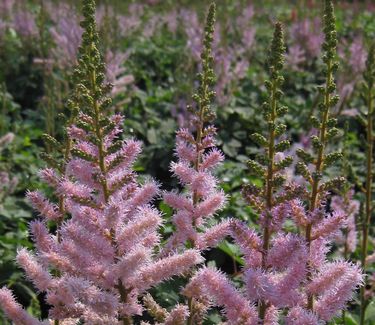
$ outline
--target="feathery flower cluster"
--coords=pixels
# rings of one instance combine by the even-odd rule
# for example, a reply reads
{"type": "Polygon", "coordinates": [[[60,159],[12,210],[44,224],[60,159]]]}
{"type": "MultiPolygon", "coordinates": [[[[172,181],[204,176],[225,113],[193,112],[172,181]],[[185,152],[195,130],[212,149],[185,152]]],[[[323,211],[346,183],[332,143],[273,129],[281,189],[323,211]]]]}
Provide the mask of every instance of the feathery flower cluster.
{"type": "Polygon", "coordinates": [[[171,170],[186,190],[181,193],[169,192],[164,194],[164,201],[177,211],[173,216],[173,223],[176,229],[164,249],[167,252],[180,247],[185,247],[188,243],[193,247],[203,250],[207,248],[216,246],[228,233],[229,223],[225,221],[213,227],[207,227],[207,220],[223,207],[226,199],[223,191],[218,189],[217,181],[213,174],[213,169],[225,159],[222,152],[215,147],[215,138],[216,130],[214,126],[208,124],[213,118],[211,102],[216,93],[210,89],[214,82],[213,61],[211,46],[213,39],[215,16],[215,6],[211,5],[207,18],[204,41],[204,47],[201,54],[202,62],[202,72],[198,74],[199,86],[197,93],[192,96],[196,103],[196,107],[190,107],[192,117],[191,128],[195,130],[195,135],[190,129],[180,129],[177,133],[176,154],[179,160],[171,165],[171,170]]]}
{"type": "Polygon", "coordinates": [[[312,324],[317,325],[330,320],[345,307],[345,303],[352,298],[353,291],[362,283],[362,272],[357,265],[341,260],[330,262],[326,260],[329,242],[346,222],[346,214],[339,210],[327,215],[325,209],[327,191],[342,183],[341,177],[319,184],[323,170],[340,156],[336,153],[326,155],[324,150],[328,140],[337,133],[331,128],[334,123],[329,117],[329,109],[337,103],[337,98],[330,97],[334,89],[333,75],[336,40],[332,2],[327,0],[325,8],[325,31],[326,38],[322,48],[325,53],[324,61],[327,65],[327,86],[323,90],[325,101],[320,105],[322,114],[320,120],[314,119],[320,137],[312,136],[312,143],[317,154],[317,159],[304,150],[298,150],[297,154],[305,162],[296,165],[311,186],[312,192],[298,185],[286,183],[282,170],[293,162],[291,158],[280,153],[289,148],[289,141],[277,138],[285,132],[285,126],[276,119],[286,113],[286,108],[279,104],[282,93],[280,89],[283,79],[280,73],[283,66],[284,45],[281,25],[277,22],[270,52],[269,64],[271,79],[265,83],[269,96],[269,101],[263,104],[264,116],[268,126],[267,138],[260,134],[253,134],[252,139],[265,149],[266,154],[257,161],[251,159],[248,163],[251,173],[261,177],[264,184],[262,188],[252,184],[245,186],[243,192],[246,200],[260,215],[259,222],[263,232],[262,236],[239,221],[232,221],[232,235],[244,255],[244,266],[243,277],[246,289],[243,294],[232,285],[221,275],[210,269],[204,269],[198,272],[185,289],[185,295],[209,298],[215,305],[223,306],[229,324],[258,324],[259,320],[264,324],[278,324],[278,319],[283,319],[288,324],[312,324]],[[287,219],[293,221],[299,233],[292,233],[285,230],[283,226],[287,219]],[[309,163],[316,169],[312,174],[308,167],[309,163]],[[306,200],[310,204],[308,210],[305,205],[306,200]],[[281,316],[287,310],[285,317],[281,316]]]}
{"type": "MultiPolygon", "coordinates": [[[[81,320],[88,324],[116,324],[121,321],[125,324],[131,324],[133,315],[142,314],[142,307],[136,298],[144,291],[173,276],[184,273],[191,267],[202,262],[202,258],[197,250],[189,249],[180,254],[172,254],[162,258],[155,255],[160,238],[157,231],[162,223],[161,215],[151,206],[151,201],[158,193],[158,185],[154,182],[138,183],[132,166],[141,150],[139,142],[132,140],[124,141],[120,139],[122,119],[120,115],[106,116],[105,111],[112,101],[105,95],[111,90],[104,82],[105,65],[98,49],[98,37],[95,20],[95,5],[93,0],[83,0],[83,41],[79,51],[78,66],[74,72],[76,87],[70,106],[76,109],[78,116],[76,123],[68,127],[67,133],[71,142],[70,157],[66,163],[61,178],[52,168],[42,171],[43,179],[52,187],[57,196],[65,198],[61,202],[62,208],[51,202],[38,191],[27,194],[34,207],[45,220],[31,222],[31,230],[37,250],[37,255],[25,249],[18,250],[17,260],[37,289],[46,293],[46,302],[50,305],[49,318],[57,322],[68,319],[81,320]],[[47,220],[58,220],[56,234],[50,234],[46,224],[47,220]],[[68,218],[63,221],[62,209],[68,218]]],[[[9,317],[17,323],[44,324],[25,313],[12,297],[8,289],[2,288],[0,304],[9,317]]],[[[182,315],[178,307],[169,317],[173,319],[182,315]]]]}
{"type": "MultiPolygon", "coordinates": [[[[171,170],[181,183],[183,190],[163,193],[163,200],[175,210],[171,220],[176,230],[161,249],[159,232],[163,219],[151,202],[161,193],[155,181],[138,182],[133,166],[142,149],[140,143],[134,139],[121,140],[123,117],[118,114],[109,115],[105,112],[113,104],[109,94],[118,94],[131,80],[131,76],[126,76],[122,64],[126,56],[108,52],[104,59],[99,51],[99,36],[95,19],[95,0],[83,0],[82,37],[77,26],[72,32],[67,30],[67,21],[61,23],[61,34],[55,30],[55,41],[65,43],[72,37],[83,40],[77,51],[74,44],[68,50],[70,59],[65,64],[71,64],[76,50],[78,54],[73,75],[74,91],[68,106],[71,115],[66,118],[66,132],[63,144],[50,136],[44,136],[47,143],[63,152],[62,162],[49,155],[43,155],[51,167],[41,171],[41,179],[51,187],[59,202],[55,203],[39,191],[29,192],[27,197],[42,219],[31,223],[30,228],[36,248],[36,254],[23,248],[18,251],[17,261],[38,291],[45,293],[46,304],[50,305],[49,320],[41,321],[30,315],[18,304],[8,288],[0,288],[0,305],[8,317],[17,324],[116,324],[131,325],[135,315],[141,315],[144,307],[157,324],[172,325],[201,324],[210,306],[220,306],[229,325],[276,325],[280,321],[289,325],[319,325],[329,321],[343,309],[363,280],[362,272],[358,265],[343,260],[327,261],[330,241],[344,236],[348,251],[354,251],[356,237],[354,219],[358,207],[349,190],[344,198],[334,197],[331,204],[332,212],[327,212],[328,192],[343,185],[343,178],[323,180],[325,170],[343,155],[339,152],[326,153],[328,144],[338,133],[329,111],[339,102],[335,90],[334,74],[338,67],[335,58],[337,40],[332,0],[325,0],[323,57],[326,85],[318,87],[323,99],[319,105],[320,116],[311,118],[316,130],[311,137],[312,152],[299,148],[295,153],[301,160],[296,166],[306,183],[287,182],[287,170],[293,163],[292,157],[287,155],[291,143],[285,137],[286,125],[279,121],[288,111],[282,104],[283,67],[285,50],[282,25],[276,22],[268,60],[269,80],[265,81],[267,100],[262,106],[266,130],[264,135],[255,132],[250,138],[262,148],[257,158],[248,161],[249,172],[262,180],[262,186],[251,184],[244,186],[243,195],[247,203],[259,216],[259,229],[252,229],[246,224],[237,220],[225,220],[213,226],[213,216],[225,205],[226,197],[214,175],[215,169],[225,158],[215,144],[216,129],[213,125],[214,71],[213,41],[215,20],[215,5],[211,4],[207,17],[202,49],[200,53],[202,72],[198,74],[199,86],[193,97],[195,104],[190,108],[191,125],[177,132],[176,147],[177,162],[171,163],[171,170]],[[244,290],[240,291],[223,273],[210,267],[196,268],[203,260],[201,252],[216,245],[227,235],[231,236],[243,254],[244,267],[241,273],[244,290]],[[196,272],[181,293],[189,299],[187,305],[178,304],[169,310],[162,308],[147,291],[161,282],[177,275],[190,275],[193,268],[196,272]],[[122,81],[114,90],[107,82],[118,78],[122,81]],[[113,64],[107,74],[105,61],[113,64]],[[57,230],[49,232],[48,224],[53,224],[57,230]]],[[[250,6],[240,21],[242,25],[254,14],[250,6]]],[[[247,63],[239,62],[237,73],[243,72],[247,63]]],[[[158,23],[155,17],[149,23],[151,32],[158,23]]],[[[249,33],[243,36],[250,42],[255,34],[249,33]]],[[[142,7],[134,6],[137,15],[142,15],[142,7]]],[[[104,25],[106,12],[98,14],[104,25]]],[[[367,78],[372,90],[373,74],[367,78]]],[[[225,59],[224,69],[228,69],[229,60],[225,59]]]]}

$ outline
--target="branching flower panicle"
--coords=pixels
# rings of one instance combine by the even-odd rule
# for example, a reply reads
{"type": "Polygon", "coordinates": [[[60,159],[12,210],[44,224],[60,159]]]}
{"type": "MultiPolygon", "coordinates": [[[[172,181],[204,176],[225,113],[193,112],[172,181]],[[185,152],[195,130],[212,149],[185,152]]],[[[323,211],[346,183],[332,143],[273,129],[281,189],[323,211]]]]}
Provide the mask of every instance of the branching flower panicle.
{"type": "MultiPolygon", "coordinates": [[[[202,71],[197,75],[199,83],[196,93],[192,96],[195,104],[189,108],[192,117],[190,129],[180,129],[177,133],[176,155],[179,161],[171,164],[171,170],[186,190],[181,193],[171,192],[164,194],[164,199],[167,204],[174,208],[175,212],[172,220],[176,230],[165,245],[164,254],[174,249],[183,249],[191,247],[203,250],[216,246],[229,232],[229,221],[223,221],[211,227],[208,222],[224,205],[226,200],[224,192],[218,188],[218,183],[212,171],[225,159],[223,153],[215,147],[216,128],[210,124],[215,116],[211,106],[216,93],[212,90],[215,80],[213,68],[214,60],[211,47],[213,40],[216,6],[211,4],[207,16],[201,56],[202,71]]],[[[204,315],[201,311],[201,303],[190,296],[189,303],[190,314],[187,324],[198,324],[204,315]]]]}
{"type": "Polygon", "coordinates": [[[165,193],[164,198],[166,203],[173,207],[176,211],[173,217],[173,222],[176,228],[175,232],[169,240],[166,246],[166,251],[187,245],[201,249],[205,249],[216,246],[221,239],[228,233],[229,223],[225,221],[211,228],[205,226],[207,220],[223,207],[225,202],[225,195],[223,191],[218,189],[217,181],[213,174],[213,169],[225,159],[222,152],[215,147],[216,128],[209,124],[213,119],[214,114],[211,106],[215,93],[211,88],[215,80],[214,72],[212,67],[214,59],[211,52],[215,19],[215,6],[213,3],[209,9],[206,22],[203,51],[201,55],[202,61],[202,72],[198,73],[199,87],[193,96],[196,106],[188,108],[192,111],[192,130],[186,129],[180,129],[177,133],[176,155],[179,161],[171,164],[171,170],[180,181],[182,185],[186,187],[186,192],[179,194],[175,192],[165,193]]]}
{"type": "Polygon", "coordinates": [[[220,280],[210,275],[207,269],[200,270],[185,289],[187,296],[206,297],[216,304],[224,307],[224,311],[236,310],[235,316],[227,312],[226,316],[229,324],[277,324],[280,319],[288,324],[321,324],[330,320],[344,307],[346,302],[351,299],[353,292],[362,282],[362,273],[357,265],[341,260],[327,262],[328,245],[346,221],[347,215],[342,210],[326,214],[327,191],[342,184],[342,178],[321,182],[323,171],[339,157],[341,153],[327,154],[325,149],[329,139],[337,133],[337,129],[333,128],[334,121],[329,117],[329,110],[337,99],[333,99],[334,85],[333,80],[334,50],[336,42],[332,3],[327,0],[325,21],[326,41],[323,46],[326,54],[324,60],[327,66],[327,85],[323,88],[324,100],[321,106],[321,117],[314,119],[320,135],[312,140],[317,158],[305,151],[299,151],[299,156],[305,161],[299,165],[303,175],[312,186],[311,193],[305,186],[285,183],[285,178],[281,171],[291,163],[292,159],[279,154],[289,148],[289,142],[285,140],[277,141],[279,136],[285,132],[286,127],[278,122],[278,118],[287,110],[280,105],[282,79],[281,74],[283,49],[281,25],[276,23],[270,56],[271,78],[266,84],[269,96],[268,102],[263,105],[268,126],[268,135],[255,134],[251,137],[265,149],[266,155],[259,160],[250,160],[248,164],[251,172],[263,180],[263,188],[252,184],[245,186],[243,192],[246,200],[260,215],[260,224],[263,230],[263,236],[237,220],[231,223],[231,234],[243,254],[244,260],[243,280],[246,290],[242,293],[224,279],[220,280]],[[290,232],[284,226],[286,220],[294,222],[298,233],[290,232]],[[222,299],[221,295],[224,288],[231,292],[231,299],[222,299]],[[314,208],[304,206],[307,202],[313,202],[314,208]],[[311,164],[316,168],[312,173],[309,168],[311,164]],[[315,308],[311,305],[315,297],[315,308]],[[254,305],[258,305],[258,313],[255,309],[254,305]],[[223,286],[222,292],[217,289],[223,286]]]}
{"type": "MultiPolygon", "coordinates": [[[[95,20],[95,1],[83,0],[83,31],[82,44],[79,50],[78,65],[74,72],[75,86],[73,97],[69,104],[78,117],[71,126],[67,127],[67,134],[71,145],[67,147],[69,159],[62,164],[56,163],[62,177],[57,176],[52,169],[44,171],[43,177],[62,200],[60,207],[50,202],[37,192],[29,194],[35,208],[44,219],[63,220],[62,209],[68,217],[57,225],[57,235],[49,232],[45,221],[36,221],[31,224],[31,231],[36,245],[37,255],[22,248],[18,253],[17,260],[37,289],[46,294],[46,302],[50,305],[49,316],[57,324],[68,319],[73,322],[83,321],[87,324],[132,324],[133,315],[140,315],[143,309],[137,297],[159,283],[175,275],[182,274],[203,261],[198,249],[188,249],[180,254],[173,254],[163,257],[155,256],[160,239],[157,231],[162,223],[161,215],[150,203],[158,193],[158,185],[153,181],[138,183],[132,166],[141,150],[140,143],[134,140],[120,140],[123,118],[119,115],[108,116],[106,112],[112,101],[107,95],[111,87],[105,83],[105,66],[98,48],[98,37],[95,20]]],[[[7,315],[17,323],[21,318],[32,324],[44,323],[26,314],[16,302],[7,289],[3,287],[0,291],[0,303],[7,315]]],[[[183,319],[185,311],[177,307],[176,311],[171,312],[166,319],[183,319]]]]}

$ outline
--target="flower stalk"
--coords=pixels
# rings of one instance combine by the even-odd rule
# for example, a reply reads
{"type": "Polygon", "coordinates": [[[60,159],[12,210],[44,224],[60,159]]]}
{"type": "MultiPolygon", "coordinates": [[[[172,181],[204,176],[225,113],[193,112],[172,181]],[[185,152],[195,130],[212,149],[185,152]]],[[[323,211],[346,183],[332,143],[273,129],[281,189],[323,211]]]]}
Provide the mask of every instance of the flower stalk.
{"type": "MultiPolygon", "coordinates": [[[[270,224],[270,219],[272,219],[271,211],[274,206],[273,194],[275,189],[274,185],[275,163],[275,156],[276,150],[275,146],[276,136],[276,122],[278,115],[278,107],[279,109],[279,114],[285,110],[284,106],[280,108],[279,101],[282,94],[280,88],[284,80],[280,73],[280,72],[283,67],[285,47],[284,45],[283,34],[281,23],[276,23],[273,38],[271,45],[268,63],[270,66],[270,75],[271,79],[265,83],[269,93],[269,102],[264,104],[265,110],[265,116],[268,125],[267,164],[266,184],[265,187],[266,196],[265,200],[266,204],[266,214],[263,232],[262,266],[263,270],[267,268],[266,263],[270,242],[271,235],[270,224]]],[[[259,318],[264,319],[266,312],[267,306],[265,301],[259,301],[259,318]]],[[[252,136],[256,138],[257,134],[252,136]]]]}
{"type": "MultiPolygon", "coordinates": [[[[311,186],[309,202],[309,210],[312,215],[322,200],[327,187],[321,185],[324,170],[336,160],[342,157],[342,153],[338,152],[327,154],[325,153],[328,142],[338,133],[338,129],[334,127],[336,120],[330,117],[330,111],[337,103],[339,99],[338,95],[334,95],[336,88],[333,74],[338,70],[338,64],[335,58],[336,54],[337,37],[335,27],[335,21],[333,2],[330,0],[326,0],[324,11],[324,30],[325,40],[322,46],[323,54],[322,58],[325,65],[325,85],[317,87],[323,97],[323,101],[319,105],[320,113],[319,118],[312,117],[312,125],[318,129],[318,136],[312,136],[312,144],[316,157],[310,161],[304,157],[308,157],[303,150],[299,151],[299,157],[306,160],[298,163],[297,168],[301,171],[307,171],[307,163],[312,162],[314,166],[313,174],[301,172],[311,186]]],[[[311,250],[313,223],[312,220],[306,225],[305,236],[309,251],[311,250]]],[[[309,310],[313,310],[314,306],[314,294],[308,294],[307,301],[307,306],[309,310]]],[[[308,269],[307,279],[311,281],[312,269],[311,264],[308,269]]],[[[342,183],[342,179],[337,179],[337,181],[332,183],[342,183]]]]}

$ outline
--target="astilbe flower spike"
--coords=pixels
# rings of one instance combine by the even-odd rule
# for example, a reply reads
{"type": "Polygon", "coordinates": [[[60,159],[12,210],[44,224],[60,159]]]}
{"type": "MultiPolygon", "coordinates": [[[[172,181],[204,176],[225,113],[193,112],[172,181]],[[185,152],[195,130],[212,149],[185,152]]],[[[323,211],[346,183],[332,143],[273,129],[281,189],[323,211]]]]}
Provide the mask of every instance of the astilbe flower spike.
{"type": "Polygon", "coordinates": [[[280,23],[276,23],[268,61],[270,68],[270,80],[265,82],[268,93],[268,101],[262,104],[264,118],[268,126],[267,138],[257,133],[252,135],[252,140],[265,149],[265,157],[259,161],[249,160],[248,165],[251,173],[261,178],[264,183],[263,189],[251,184],[245,186],[243,190],[244,197],[250,206],[260,213],[260,220],[263,231],[262,240],[255,234],[250,235],[246,225],[233,224],[233,237],[243,251],[245,257],[247,290],[249,298],[258,303],[259,318],[265,321],[268,307],[272,309],[283,307],[298,300],[297,288],[305,272],[303,267],[299,267],[295,257],[297,256],[303,261],[307,257],[300,239],[296,237],[289,237],[279,233],[285,220],[290,215],[288,202],[298,194],[301,189],[297,186],[283,187],[285,179],[282,171],[292,164],[292,157],[281,153],[290,147],[289,141],[281,138],[287,127],[279,122],[279,118],[285,114],[288,109],[279,102],[282,96],[281,88],[284,79],[280,73],[283,67],[285,49],[284,44],[282,27],[280,23]],[[280,272],[288,271],[285,276],[273,281],[267,272],[271,267],[280,272]],[[256,238],[256,245],[243,245],[243,237],[256,238]],[[289,256],[288,249],[295,249],[295,256],[289,256]],[[287,258],[288,263],[277,261],[287,258]],[[272,234],[278,235],[272,241],[272,234]]]}
{"type": "Polygon", "coordinates": [[[223,207],[226,199],[223,191],[218,189],[217,181],[213,174],[213,169],[225,159],[223,153],[215,147],[215,140],[216,128],[208,123],[214,118],[211,103],[216,93],[209,89],[214,81],[214,75],[212,67],[213,59],[211,52],[211,47],[215,17],[215,7],[213,3],[209,9],[205,31],[204,44],[202,55],[202,72],[198,74],[199,84],[197,93],[192,95],[197,107],[190,107],[192,114],[191,129],[180,129],[177,133],[176,155],[179,161],[171,163],[171,170],[186,189],[183,193],[169,192],[164,194],[164,201],[176,210],[172,220],[176,229],[163,251],[168,252],[174,249],[183,248],[188,244],[202,250],[215,246],[228,233],[229,225],[227,221],[210,228],[206,228],[207,220],[223,207]]]}
{"type": "Polygon", "coordinates": [[[282,124],[276,122],[276,118],[285,114],[286,109],[278,103],[282,94],[279,88],[283,81],[280,71],[283,65],[283,55],[284,49],[281,25],[277,22],[269,60],[271,71],[271,80],[266,82],[270,100],[263,105],[265,118],[269,126],[268,139],[259,134],[255,134],[251,137],[259,144],[266,149],[268,163],[265,167],[255,160],[249,160],[250,171],[263,178],[266,184],[263,189],[250,184],[244,188],[244,195],[250,205],[262,214],[261,219],[261,224],[264,230],[264,239],[245,224],[238,221],[231,221],[231,235],[242,251],[245,261],[244,279],[247,289],[245,294],[239,292],[226,280],[225,276],[208,269],[200,271],[187,286],[184,294],[191,296],[205,297],[220,306],[224,306],[226,318],[230,324],[257,324],[260,320],[269,325],[277,323],[278,315],[277,307],[283,307],[289,303],[294,304],[299,297],[297,290],[299,282],[303,279],[304,269],[299,266],[301,260],[306,259],[306,251],[301,239],[296,236],[286,236],[280,233],[276,239],[273,250],[269,251],[271,244],[271,235],[280,231],[288,212],[286,200],[289,196],[293,198],[295,189],[276,197],[277,190],[283,183],[282,169],[291,164],[291,157],[286,157],[277,162],[275,157],[277,152],[283,151],[289,147],[288,140],[275,141],[284,132],[286,127],[282,124]],[[268,274],[267,269],[275,267],[275,274],[268,274]],[[258,303],[259,311],[255,308],[254,303],[258,303]],[[290,256],[292,251],[296,251],[295,256],[290,256]],[[268,258],[269,253],[276,258],[268,258]],[[271,306],[270,301],[276,304],[271,306]]]}
{"type": "MultiPolygon", "coordinates": [[[[277,137],[285,131],[286,127],[278,122],[277,118],[287,110],[279,104],[281,93],[279,89],[283,79],[280,75],[283,59],[283,48],[281,24],[276,24],[275,32],[270,54],[271,80],[266,83],[270,100],[263,105],[265,112],[264,116],[269,126],[267,137],[257,133],[251,137],[260,145],[265,148],[266,156],[260,160],[250,160],[248,164],[251,172],[263,180],[263,188],[251,184],[244,187],[243,193],[248,203],[260,216],[260,225],[263,231],[263,236],[251,229],[244,223],[236,220],[231,222],[232,236],[242,251],[244,258],[244,269],[241,274],[246,290],[242,295],[248,306],[258,305],[258,315],[250,314],[242,322],[246,324],[255,324],[259,321],[265,324],[277,324],[279,319],[287,324],[324,324],[345,308],[346,301],[350,300],[355,289],[362,284],[363,274],[357,265],[341,260],[327,262],[328,245],[347,222],[347,214],[343,211],[326,212],[327,192],[343,184],[341,178],[320,182],[323,171],[339,157],[339,153],[327,154],[325,149],[329,138],[333,137],[338,130],[332,131],[333,120],[329,118],[329,110],[335,103],[331,96],[333,90],[333,67],[335,38],[332,1],[327,1],[325,11],[325,27],[326,41],[323,46],[326,55],[324,61],[329,62],[327,72],[327,85],[324,89],[324,101],[320,106],[322,114],[321,119],[313,119],[318,129],[319,136],[312,139],[318,158],[305,151],[299,150],[297,155],[305,161],[298,164],[298,168],[311,186],[312,190],[308,190],[307,186],[286,183],[281,171],[291,163],[291,159],[275,152],[281,152],[288,148],[289,144],[286,140],[277,141],[277,137]],[[285,231],[284,224],[287,219],[294,222],[297,233],[285,231]],[[310,172],[310,166],[317,168],[318,172],[310,172]],[[314,210],[310,205],[313,200],[314,210]]],[[[219,288],[224,285],[225,279],[209,282],[209,275],[204,275],[199,279],[199,273],[188,285],[184,292],[189,296],[205,297],[227,309],[226,305],[238,300],[228,298],[223,302],[219,288]]],[[[230,323],[242,323],[237,320],[230,319],[228,313],[227,318],[230,323]]]]}
{"type": "MultiPolygon", "coordinates": [[[[336,119],[330,117],[330,111],[337,104],[339,99],[338,95],[334,95],[336,88],[334,78],[334,74],[338,68],[336,60],[336,52],[337,38],[335,28],[335,20],[333,4],[331,0],[325,0],[324,27],[325,40],[322,46],[323,52],[323,61],[325,65],[325,85],[318,88],[324,100],[319,104],[320,114],[318,118],[313,116],[311,120],[313,125],[317,130],[317,135],[312,136],[311,140],[314,153],[312,154],[300,149],[297,154],[302,161],[296,165],[302,175],[311,186],[307,201],[306,221],[305,225],[299,225],[304,229],[306,242],[309,253],[309,258],[307,264],[308,269],[306,286],[309,287],[309,282],[313,282],[317,273],[322,272],[326,264],[316,265],[314,258],[317,240],[330,239],[346,224],[348,216],[341,211],[336,211],[329,215],[325,216],[325,207],[327,199],[327,191],[342,188],[345,180],[342,176],[322,182],[323,175],[325,170],[343,156],[340,151],[328,153],[326,151],[329,142],[337,135],[338,131],[335,127],[336,119]],[[308,163],[312,163],[312,172],[308,167],[308,163]]],[[[327,310],[331,307],[323,303],[325,298],[321,296],[316,297],[315,291],[307,290],[307,309],[316,312],[320,318],[327,321],[344,306],[345,301],[349,300],[350,295],[342,294],[337,288],[336,293],[337,302],[328,314],[327,310]],[[313,307],[316,298],[316,308],[313,307]]],[[[343,268],[346,289],[350,292],[357,287],[363,281],[359,268],[352,272],[359,275],[352,281],[345,277],[345,273],[350,274],[350,269],[343,268]]],[[[331,282],[339,286],[339,279],[331,278],[331,282]]]]}
{"type": "MultiPolygon", "coordinates": [[[[138,183],[132,167],[140,151],[140,143],[134,140],[120,140],[122,119],[120,115],[106,116],[106,109],[112,103],[107,95],[111,88],[104,83],[105,66],[98,50],[98,37],[95,20],[95,4],[93,0],[83,0],[83,41],[79,50],[78,65],[74,72],[76,82],[73,99],[70,103],[79,117],[67,129],[70,142],[68,155],[62,164],[53,162],[61,176],[50,168],[42,172],[43,177],[53,189],[57,196],[64,199],[58,203],[64,207],[57,207],[37,193],[28,195],[43,218],[62,221],[65,214],[65,221],[57,223],[56,234],[50,233],[44,221],[36,221],[30,224],[36,245],[37,255],[22,248],[18,253],[17,260],[37,289],[46,294],[46,302],[50,305],[49,316],[57,324],[69,319],[73,324],[83,320],[87,324],[132,324],[132,316],[143,312],[137,297],[153,286],[175,275],[184,273],[203,260],[198,250],[190,249],[163,257],[156,257],[156,250],[160,239],[157,232],[162,223],[161,216],[150,203],[159,192],[156,182],[138,183]],[[55,215],[63,211],[63,215],[55,215]]],[[[43,324],[30,316],[14,301],[6,287],[0,290],[0,302],[7,315],[17,324],[43,324]]],[[[166,318],[166,322],[183,321],[187,316],[187,311],[178,305],[166,318]]]]}
{"type": "MultiPolygon", "coordinates": [[[[277,122],[277,118],[285,114],[287,108],[279,104],[282,94],[280,88],[284,80],[280,73],[283,67],[284,59],[283,55],[285,51],[282,27],[280,23],[276,23],[268,61],[270,68],[270,79],[265,82],[266,87],[269,95],[269,100],[263,104],[264,117],[268,125],[268,130],[267,139],[260,134],[253,134],[252,139],[262,147],[266,148],[266,164],[264,167],[254,160],[250,160],[248,164],[251,172],[264,179],[265,185],[259,198],[265,210],[259,206],[255,206],[259,211],[263,210],[261,217],[263,229],[262,259],[261,266],[264,270],[266,267],[266,261],[270,243],[271,233],[278,230],[281,226],[285,217],[285,212],[281,210],[278,214],[275,209],[284,209],[280,206],[276,206],[276,202],[274,196],[277,187],[281,185],[283,181],[283,177],[281,171],[292,163],[292,158],[289,156],[283,157],[278,163],[276,160],[276,154],[289,148],[290,144],[288,140],[284,140],[276,142],[277,138],[285,132],[285,125],[277,122]],[[276,218],[277,214],[281,217],[278,221],[276,218]]],[[[264,319],[267,307],[265,301],[261,299],[259,302],[259,318],[264,319]]],[[[244,191],[245,196],[250,195],[248,202],[252,204],[251,196],[252,196],[250,187],[245,187],[244,191]]]]}
{"type": "MultiPolygon", "coordinates": [[[[216,128],[209,123],[215,118],[211,107],[215,92],[211,90],[215,78],[213,70],[214,59],[211,48],[213,38],[215,19],[215,4],[211,4],[207,16],[201,56],[202,62],[202,70],[198,75],[199,86],[193,97],[196,106],[189,108],[191,112],[190,129],[180,129],[177,133],[176,155],[179,161],[171,163],[171,170],[185,188],[183,192],[179,193],[175,191],[164,193],[164,201],[175,210],[172,220],[176,230],[168,240],[163,252],[164,254],[176,249],[184,249],[191,247],[203,250],[216,246],[229,232],[229,221],[224,221],[210,227],[208,221],[224,206],[226,199],[224,192],[218,189],[217,181],[213,173],[214,169],[224,160],[224,155],[215,145],[216,128]]],[[[194,297],[189,297],[190,314],[187,324],[199,324],[200,312],[196,312],[194,297]]]]}

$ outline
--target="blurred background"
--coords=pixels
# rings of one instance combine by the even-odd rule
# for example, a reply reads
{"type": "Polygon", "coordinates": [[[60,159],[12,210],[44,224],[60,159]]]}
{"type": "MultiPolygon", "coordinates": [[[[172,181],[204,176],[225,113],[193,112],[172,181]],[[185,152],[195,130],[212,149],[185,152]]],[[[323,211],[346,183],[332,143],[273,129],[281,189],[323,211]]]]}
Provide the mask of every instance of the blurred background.
{"type": "MultiPolygon", "coordinates": [[[[35,315],[46,316],[48,306],[43,305],[43,297],[36,294],[14,262],[17,246],[32,247],[27,230],[27,223],[36,216],[24,199],[25,190],[43,187],[38,179],[37,173],[45,164],[40,157],[41,152],[53,152],[40,138],[44,132],[61,138],[59,115],[63,111],[72,86],[70,79],[75,63],[82,32],[80,25],[80,1],[16,0],[0,0],[0,286],[8,285],[16,292],[18,300],[35,315]]],[[[308,143],[310,115],[317,109],[318,100],[316,87],[323,79],[321,71],[320,49],[323,39],[321,28],[321,0],[280,1],[217,0],[218,16],[215,34],[214,47],[217,99],[215,124],[218,128],[219,144],[227,159],[218,174],[223,188],[231,197],[221,216],[240,218],[256,225],[256,216],[243,202],[240,195],[241,185],[249,180],[244,161],[257,154],[257,149],[248,137],[251,133],[261,131],[264,126],[259,107],[266,95],[263,83],[267,73],[266,56],[275,21],[280,20],[284,24],[287,49],[285,70],[284,104],[288,106],[287,124],[290,130],[289,135],[296,144],[291,150],[308,143]]],[[[108,0],[98,2],[97,21],[101,39],[101,50],[107,64],[107,81],[114,85],[112,96],[114,103],[112,110],[125,115],[125,136],[138,138],[144,142],[144,149],[136,169],[143,175],[151,175],[167,189],[178,186],[169,171],[169,165],[173,158],[175,129],[188,126],[188,113],[187,109],[195,84],[195,75],[198,70],[204,17],[209,1],[181,0],[160,0],[138,1],[108,0]]],[[[341,66],[336,76],[340,101],[334,111],[340,126],[349,125],[345,139],[352,162],[347,175],[355,188],[363,181],[364,149],[361,143],[364,131],[357,117],[363,105],[360,92],[368,45],[375,38],[375,1],[338,1],[336,8],[339,44],[338,50],[341,66]]],[[[220,247],[208,253],[209,260],[227,273],[236,274],[241,263],[236,247],[229,242],[224,242],[220,247]]],[[[175,289],[179,283],[167,284],[154,290],[167,303],[178,299],[175,289]]],[[[167,220],[173,212],[162,202],[156,202],[167,220]]],[[[369,324],[375,324],[375,307],[373,302],[370,308],[369,324]]],[[[218,316],[213,312],[206,324],[218,323],[218,316]]],[[[167,225],[163,230],[166,236],[173,230],[167,225]]],[[[7,323],[0,313],[0,325],[7,323]]]]}

